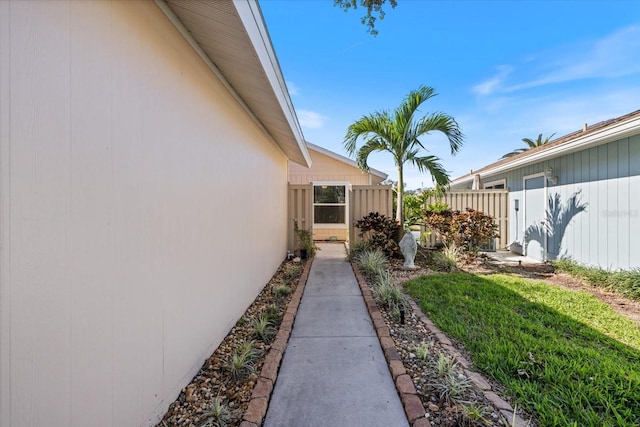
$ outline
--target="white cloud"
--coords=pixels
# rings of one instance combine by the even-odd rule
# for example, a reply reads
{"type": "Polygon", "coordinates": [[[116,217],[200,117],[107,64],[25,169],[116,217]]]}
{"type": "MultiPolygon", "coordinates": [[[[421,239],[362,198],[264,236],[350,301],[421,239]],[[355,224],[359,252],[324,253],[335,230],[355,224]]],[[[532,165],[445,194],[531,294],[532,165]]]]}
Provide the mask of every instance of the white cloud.
{"type": "Polygon", "coordinates": [[[497,67],[498,72],[496,76],[488,80],[477,85],[472,88],[472,92],[481,95],[489,95],[493,93],[502,87],[502,84],[506,77],[513,71],[513,67],[506,65],[502,65],[497,67]]]}
{"type": "Polygon", "coordinates": [[[313,111],[297,109],[297,115],[300,125],[307,128],[314,129],[322,128],[329,117],[324,116],[319,113],[313,111]]]}
{"type": "Polygon", "coordinates": [[[510,92],[550,84],[593,78],[602,78],[607,79],[640,73],[640,26],[631,26],[622,29],[588,45],[580,46],[567,46],[539,55],[536,59],[540,64],[540,68],[551,69],[544,72],[538,77],[526,82],[508,87],[503,90],[510,92]]]}
{"type": "Polygon", "coordinates": [[[295,83],[288,81],[286,83],[290,96],[295,96],[299,94],[300,93],[300,89],[295,83]]]}

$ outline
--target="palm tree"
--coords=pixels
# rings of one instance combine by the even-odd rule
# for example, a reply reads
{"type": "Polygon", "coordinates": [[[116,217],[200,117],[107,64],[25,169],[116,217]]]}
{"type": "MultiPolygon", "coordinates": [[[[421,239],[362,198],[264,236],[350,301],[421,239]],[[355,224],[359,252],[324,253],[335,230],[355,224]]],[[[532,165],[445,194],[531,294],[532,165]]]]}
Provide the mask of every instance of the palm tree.
{"type": "Polygon", "coordinates": [[[539,134],[536,140],[533,140],[529,138],[523,138],[522,141],[528,146],[525,148],[520,148],[513,151],[502,156],[502,159],[510,157],[527,151],[534,148],[547,144],[555,134],[555,133],[543,139],[542,138],[542,134],[539,134]]]}
{"type": "Polygon", "coordinates": [[[377,112],[363,117],[349,126],[344,141],[345,149],[351,156],[355,155],[358,166],[365,171],[370,170],[367,162],[369,155],[373,152],[385,151],[391,153],[398,171],[396,219],[400,222],[401,230],[404,230],[403,209],[403,165],[407,162],[418,167],[420,172],[429,172],[437,186],[446,186],[449,182],[449,175],[441,164],[438,157],[431,155],[419,156],[421,150],[427,151],[420,138],[434,131],[442,132],[449,140],[452,155],[455,155],[463,144],[464,138],[456,121],[451,117],[442,113],[434,113],[416,120],[415,116],[421,104],[430,98],[436,95],[433,88],[422,86],[410,92],[399,107],[391,114],[387,111],[377,112]],[[357,150],[357,142],[361,137],[364,141],[363,145],[357,150]]]}

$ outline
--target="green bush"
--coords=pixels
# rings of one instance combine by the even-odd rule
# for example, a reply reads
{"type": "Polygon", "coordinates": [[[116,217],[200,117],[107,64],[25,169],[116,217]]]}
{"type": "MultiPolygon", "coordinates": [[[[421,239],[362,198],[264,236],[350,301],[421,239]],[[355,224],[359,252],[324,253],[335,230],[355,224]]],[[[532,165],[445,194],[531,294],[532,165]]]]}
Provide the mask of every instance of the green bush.
{"type": "Polygon", "coordinates": [[[386,255],[381,250],[377,249],[373,249],[359,253],[355,258],[356,265],[362,269],[365,273],[377,275],[382,271],[386,269],[388,265],[388,261],[386,255]]]}
{"type": "Polygon", "coordinates": [[[360,230],[360,236],[367,241],[368,245],[373,248],[382,250],[386,254],[391,257],[399,255],[399,248],[396,242],[400,228],[400,223],[389,217],[382,215],[377,212],[372,212],[355,222],[355,226],[360,230]]]}
{"type": "Polygon", "coordinates": [[[476,253],[482,243],[488,242],[492,238],[499,237],[498,228],[494,218],[479,211],[470,208],[466,208],[465,212],[447,210],[439,212],[425,210],[424,215],[425,223],[442,239],[445,244],[454,244],[466,252],[476,253]]]}

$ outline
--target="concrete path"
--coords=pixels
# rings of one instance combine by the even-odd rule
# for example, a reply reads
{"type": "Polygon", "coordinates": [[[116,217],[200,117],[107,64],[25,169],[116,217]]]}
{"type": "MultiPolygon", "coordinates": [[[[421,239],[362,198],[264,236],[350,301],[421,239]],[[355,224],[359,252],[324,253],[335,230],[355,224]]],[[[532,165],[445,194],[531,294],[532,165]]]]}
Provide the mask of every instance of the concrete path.
{"type": "Polygon", "coordinates": [[[402,427],[409,425],[386,361],[352,269],[346,258],[344,244],[318,244],[320,248],[313,263],[288,344],[285,352],[264,423],[264,427],[318,427],[322,426],[341,427],[402,427]]]}

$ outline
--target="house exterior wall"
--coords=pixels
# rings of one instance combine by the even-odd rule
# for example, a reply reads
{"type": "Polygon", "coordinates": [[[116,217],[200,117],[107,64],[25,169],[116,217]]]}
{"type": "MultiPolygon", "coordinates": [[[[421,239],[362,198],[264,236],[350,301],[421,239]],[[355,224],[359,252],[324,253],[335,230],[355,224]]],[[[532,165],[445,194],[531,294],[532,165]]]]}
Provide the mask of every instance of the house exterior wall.
{"type": "Polygon", "coordinates": [[[575,196],[576,205],[581,205],[587,210],[575,213],[570,220],[550,225],[556,231],[550,234],[547,243],[549,259],[567,256],[580,263],[612,269],[627,269],[640,267],[640,240],[633,236],[640,236],[640,199],[637,195],[640,187],[640,134],[622,139],[501,174],[483,177],[483,183],[506,178],[510,196],[509,217],[509,241],[522,240],[524,230],[523,187],[524,177],[541,173],[549,166],[553,169],[553,175],[558,177],[558,185],[547,182],[547,200],[558,198],[560,210],[569,206],[569,201],[575,196]],[[516,213],[514,204],[516,199],[520,201],[520,209],[516,213]]]}
{"type": "Polygon", "coordinates": [[[123,426],[154,425],[256,296],[284,258],[286,250],[287,187],[287,159],[260,130],[151,1],[45,1],[39,2],[1,1],[0,8],[0,426],[123,426]],[[238,163],[246,166],[241,174],[235,174],[238,163]],[[246,268],[248,260],[260,260],[246,268]]]}
{"type": "Polygon", "coordinates": [[[312,159],[312,165],[309,169],[294,162],[289,162],[289,182],[292,184],[306,184],[316,181],[347,181],[354,185],[367,185],[380,183],[383,180],[376,176],[363,172],[357,168],[337,160],[311,149],[308,149],[312,159]],[[371,175],[372,182],[369,181],[371,175]]]}

